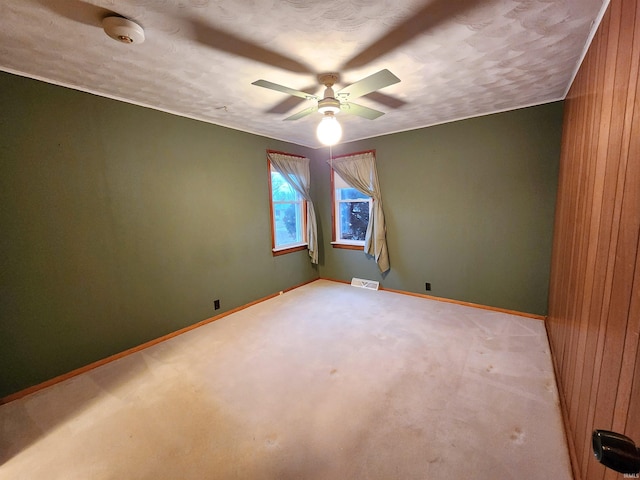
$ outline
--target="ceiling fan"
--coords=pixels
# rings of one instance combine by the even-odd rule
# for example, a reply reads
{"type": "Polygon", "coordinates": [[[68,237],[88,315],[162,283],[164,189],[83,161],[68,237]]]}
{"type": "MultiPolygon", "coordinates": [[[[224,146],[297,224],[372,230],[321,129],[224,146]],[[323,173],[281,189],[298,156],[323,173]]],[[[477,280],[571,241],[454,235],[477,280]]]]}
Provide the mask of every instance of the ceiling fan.
{"type": "Polygon", "coordinates": [[[333,86],[340,80],[339,73],[326,73],[317,75],[319,83],[326,87],[322,97],[263,80],[258,80],[251,83],[254,85],[285,93],[290,95],[317,102],[317,103],[284,119],[285,120],[297,120],[317,111],[323,114],[333,115],[341,111],[372,120],[382,116],[383,112],[351,102],[352,99],[358,98],[399,82],[397,77],[387,69],[384,69],[335,92],[333,86]]]}

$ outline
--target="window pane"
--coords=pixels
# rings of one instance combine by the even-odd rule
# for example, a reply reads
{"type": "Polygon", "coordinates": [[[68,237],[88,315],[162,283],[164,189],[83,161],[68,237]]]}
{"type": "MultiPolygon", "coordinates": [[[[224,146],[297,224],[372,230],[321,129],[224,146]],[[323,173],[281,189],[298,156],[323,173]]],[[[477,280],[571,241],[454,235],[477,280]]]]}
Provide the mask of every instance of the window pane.
{"type": "Polygon", "coordinates": [[[300,201],[300,196],[289,184],[282,176],[279,172],[271,171],[272,193],[272,197],[274,201],[300,201]]]}
{"type": "Polygon", "coordinates": [[[343,188],[338,190],[339,200],[361,199],[368,200],[368,196],[363,194],[354,188],[343,188]]]}
{"type": "Polygon", "coordinates": [[[303,239],[302,234],[303,225],[300,204],[298,203],[274,204],[275,240],[275,246],[278,247],[289,244],[302,243],[303,239]]]}
{"type": "Polygon", "coordinates": [[[340,209],[340,239],[347,240],[353,240],[364,241],[369,219],[369,201],[364,202],[341,202],[339,207],[340,209]]]}

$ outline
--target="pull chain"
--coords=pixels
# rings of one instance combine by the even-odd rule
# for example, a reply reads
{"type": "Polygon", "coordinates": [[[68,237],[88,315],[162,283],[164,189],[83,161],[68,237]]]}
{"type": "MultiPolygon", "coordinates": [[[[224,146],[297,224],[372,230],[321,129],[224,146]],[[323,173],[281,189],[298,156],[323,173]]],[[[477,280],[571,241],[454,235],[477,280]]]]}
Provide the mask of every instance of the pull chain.
{"type": "Polygon", "coordinates": [[[331,170],[333,170],[333,166],[332,161],[333,160],[332,155],[332,145],[329,145],[330,155],[330,164],[331,170]]]}

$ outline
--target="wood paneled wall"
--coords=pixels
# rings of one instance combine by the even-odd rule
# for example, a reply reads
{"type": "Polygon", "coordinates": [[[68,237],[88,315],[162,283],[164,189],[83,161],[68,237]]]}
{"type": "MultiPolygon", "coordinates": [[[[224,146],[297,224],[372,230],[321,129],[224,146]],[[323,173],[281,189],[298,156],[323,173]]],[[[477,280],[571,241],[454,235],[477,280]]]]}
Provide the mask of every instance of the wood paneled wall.
{"type": "Polygon", "coordinates": [[[581,480],[617,479],[622,475],[606,469],[595,460],[591,447],[592,429],[606,429],[625,433],[640,443],[640,259],[639,255],[640,209],[640,94],[638,76],[640,57],[640,3],[636,0],[612,0],[566,100],[564,122],[547,328],[552,348],[575,477],[581,480]]]}

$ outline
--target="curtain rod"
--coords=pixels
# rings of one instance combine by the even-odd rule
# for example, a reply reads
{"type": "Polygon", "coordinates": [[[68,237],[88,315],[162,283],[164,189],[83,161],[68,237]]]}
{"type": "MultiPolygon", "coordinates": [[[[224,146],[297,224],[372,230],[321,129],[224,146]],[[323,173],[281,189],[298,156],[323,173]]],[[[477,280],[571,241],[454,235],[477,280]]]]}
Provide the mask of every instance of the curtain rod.
{"type": "Polygon", "coordinates": [[[351,153],[340,155],[333,157],[334,159],[352,156],[359,155],[367,153],[372,153],[375,157],[376,151],[375,149],[370,149],[372,150],[368,150],[351,153]]]}
{"type": "Polygon", "coordinates": [[[299,158],[307,158],[307,157],[300,155],[290,153],[268,149],[266,150],[268,154],[271,153],[280,154],[294,157],[299,158]]]}

